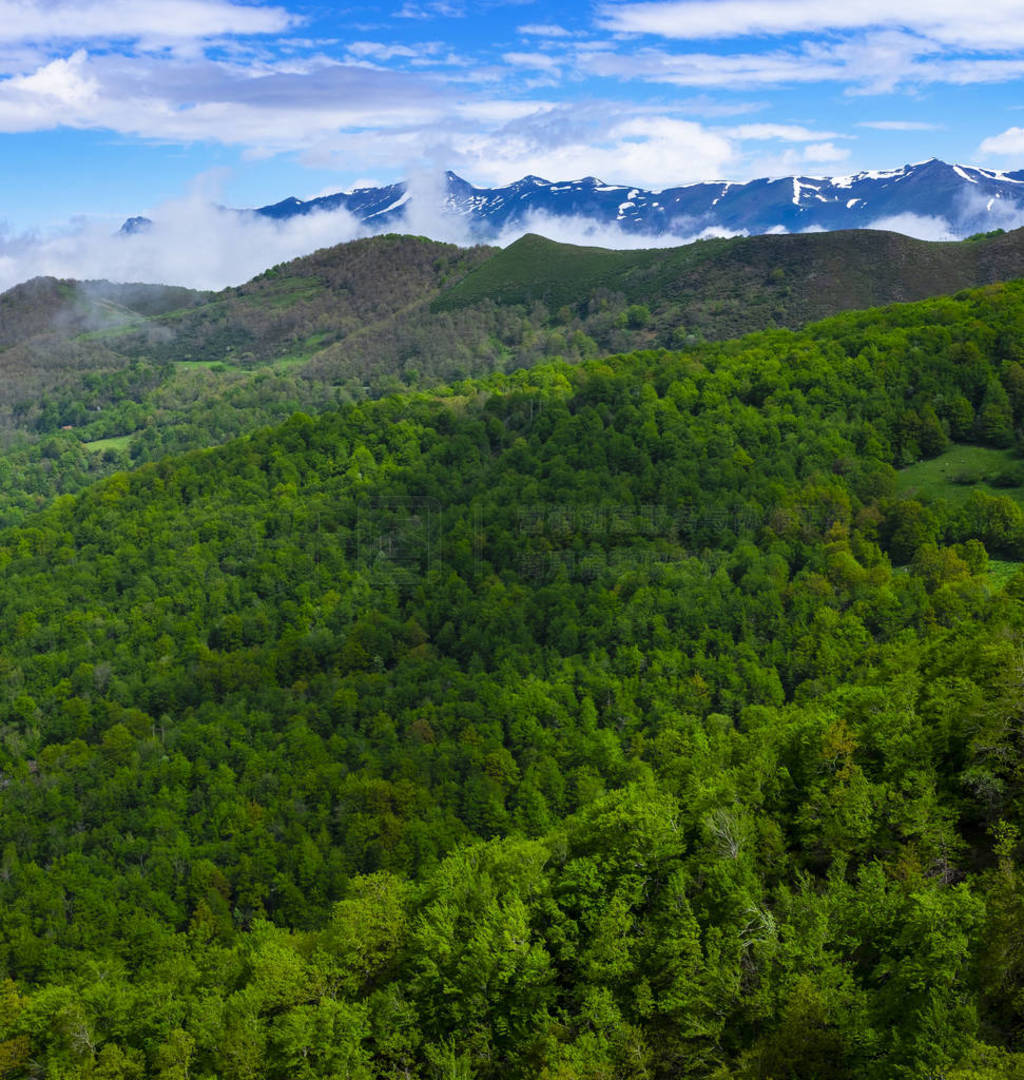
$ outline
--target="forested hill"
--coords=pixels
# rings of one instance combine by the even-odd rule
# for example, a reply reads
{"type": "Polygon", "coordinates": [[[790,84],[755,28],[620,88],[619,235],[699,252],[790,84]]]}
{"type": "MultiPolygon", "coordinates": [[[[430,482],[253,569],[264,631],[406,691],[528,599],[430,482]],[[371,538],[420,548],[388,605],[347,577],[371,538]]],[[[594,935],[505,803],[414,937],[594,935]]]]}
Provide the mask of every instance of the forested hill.
{"type": "Polygon", "coordinates": [[[486,249],[461,249],[412,237],[387,236],[345,244],[270,269],[243,286],[208,295],[176,288],[35,279],[0,295],[0,367],[4,375],[0,406],[13,407],[16,416],[33,410],[30,398],[41,388],[78,387],[73,375],[81,369],[123,368],[139,360],[160,367],[175,363],[220,363],[249,370],[276,361],[305,362],[328,341],[385,322],[426,298],[433,298],[450,275],[458,276],[486,255],[486,249]]]}
{"type": "Polygon", "coordinates": [[[106,281],[63,281],[50,277],[33,278],[0,294],[0,350],[42,334],[73,336],[81,333],[138,324],[148,318],[201,303],[208,294],[180,287],[134,283],[117,284],[106,281]]]}
{"type": "Polygon", "coordinates": [[[1024,907],[1020,690],[1024,613],[1024,491],[1015,452],[1024,419],[1024,285],[1012,284],[718,344],[554,365],[353,405],[110,478],[0,534],[0,1071],[14,1078],[545,1078],[992,1080],[1024,1076],[1024,907]],[[941,469],[952,452],[1004,459],[996,488],[941,469]],[[906,463],[936,473],[907,487],[906,463]]]}
{"type": "Polygon", "coordinates": [[[620,251],[576,247],[529,235],[506,248],[461,249],[415,237],[385,236],[350,242],[273,268],[244,285],[212,295],[162,287],[34,280],[0,295],[0,357],[6,379],[0,404],[24,406],[27,392],[65,381],[68,369],[117,366],[144,359],[152,363],[219,363],[248,370],[283,361],[305,376],[355,387],[442,380],[532,364],[553,356],[576,359],[639,346],[672,346],[703,338],[721,339],[775,325],[793,328],[840,311],[928,297],[1024,275],[1024,229],[953,243],[923,242],[890,232],[858,231],[709,240],[674,248],[620,251]]]}
{"type": "Polygon", "coordinates": [[[946,292],[1024,274],[1024,231],[990,235],[956,244],[932,244],[888,233],[860,232],[706,241],[675,249],[619,252],[563,245],[529,236],[504,250],[454,247],[415,237],[383,236],[352,242],[271,269],[245,285],[210,296],[150,287],[37,280],[0,296],[0,526],[20,520],[24,513],[120,467],[226,441],[257,426],[280,422],[297,409],[313,414],[337,404],[560,359],[574,363],[636,348],[679,347],[774,325],[795,326],[839,310],[946,292]]]}
{"type": "Polygon", "coordinates": [[[661,312],[668,308],[684,329],[716,340],[776,325],[794,328],[841,311],[920,299],[1024,276],[1024,230],[994,233],[960,242],[921,241],[898,233],[873,230],[847,231],[705,240],[675,248],[615,251],[562,244],[531,234],[502,249],[433,303],[436,310],[454,310],[491,299],[502,305],[541,302],[553,311],[566,304],[573,305],[603,289],[620,293],[627,303],[644,303],[661,312]]]}

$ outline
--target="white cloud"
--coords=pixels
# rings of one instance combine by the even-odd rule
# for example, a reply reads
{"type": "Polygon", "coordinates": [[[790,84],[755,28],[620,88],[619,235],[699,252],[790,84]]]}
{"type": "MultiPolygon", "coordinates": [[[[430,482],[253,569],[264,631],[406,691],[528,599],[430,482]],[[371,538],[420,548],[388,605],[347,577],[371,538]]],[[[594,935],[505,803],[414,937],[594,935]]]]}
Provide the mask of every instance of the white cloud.
{"type": "Polygon", "coordinates": [[[347,51],[350,56],[362,59],[370,59],[384,61],[397,57],[402,58],[414,58],[420,55],[420,51],[405,45],[366,41],[356,41],[347,45],[347,51]]]}
{"type": "Polygon", "coordinates": [[[26,76],[15,76],[2,85],[3,89],[26,97],[52,101],[54,106],[77,108],[87,107],[99,97],[100,81],[86,73],[87,55],[84,50],[79,50],[66,60],[58,59],[37,69],[33,74],[26,76]]]}
{"type": "Polygon", "coordinates": [[[530,36],[554,38],[563,38],[572,36],[571,32],[562,26],[550,24],[529,24],[518,27],[518,33],[525,36],[530,36]]]}
{"type": "Polygon", "coordinates": [[[556,71],[560,69],[561,65],[560,61],[549,54],[534,52],[509,52],[503,54],[502,59],[507,63],[516,67],[545,71],[556,71]]]}
{"type": "Polygon", "coordinates": [[[961,0],[907,0],[897,5],[888,0],[853,0],[839,5],[832,0],[668,0],[664,2],[605,4],[599,9],[601,24],[616,32],[648,34],[673,39],[720,39],[754,35],[817,34],[828,31],[853,31],[879,27],[905,29],[948,45],[999,51],[1024,42],[1024,27],[1019,0],[990,0],[984,5],[965,6],[961,0]]]}
{"type": "Polygon", "coordinates": [[[464,100],[459,103],[458,112],[460,117],[474,122],[491,123],[505,123],[535,116],[554,110],[556,106],[550,102],[534,100],[521,101],[511,100],[500,100],[483,98],[464,100]]]}
{"type": "Polygon", "coordinates": [[[999,134],[984,139],[980,145],[979,152],[985,155],[1003,155],[1012,156],[1024,153],[1024,127],[1011,127],[999,134]]]}
{"type": "Polygon", "coordinates": [[[576,71],[621,80],[630,79],[667,85],[731,89],[792,86],[822,82],[846,83],[851,93],[889,93],[901,86],[936,84],[963,85],[1008,82],[1024,76],[1024,59],[958,56],[940,42],[901,30],[884,29],[842,37],[806,39],[794,45],[767,50],[725,53],[677,51],[655,47],[621,49],[608,42],[584,44],[575,48],[576,71]]]}
{"type": "Polygon", "coordinates": [[[708,228],[693,232],[678,232],[653,235],[633,232],[613,223],[599,221],[580,216],[558,217],[542,213],[534,213],[527,216],[521,221],[503,231],[494,242],[497,246],[506,246],[527,233],[535,233],[562,243],[595,246],[622,250],[644,248],[659,248],[679,246],[710,238],[741,236],[747,234],[720,228],[708,228]]]}
{"type": "Polygon", "coordinates": [[[418,3],[413,0],[406,0],[402,8],[394,13],[394,17],[421,20],[437,18],[460,18],[466,16],[465,8],[460,4],[452,3],[447,0],[430,0],[424,3],[418,3]]]}
{"type": "Polygon", "coordinates": [[[1004,83],[1014,81],[1024,76],[1024,60],[995,60],[940,59],[914,65],[900,81],[926,83],[946,83],[952,85],[972,85],[1004,83]]]}
{"type": "Polygon", "coordinates": [[[731,137],[749,140],[780,140],[790,142],[810,142],[841,137],[832,132],[819,132],[801,126],[771,123],[750,123],[729,128],[727,132],[731,137]]]}
{"type": "Polygon", "coordinates": [[[39,274],[82,279],[104,278],[116,281],[143,281],[186,285],[197,288],[218,288],[246,281],[270,265],[305,254],[316,249],[355,238],[363,232],[353,217],[343,211],[307,215],[278,222],[265,218],[218,209],[199,191],[194,196],[156,207],[153,227],[131,236],[115,233],[109,222],[80,222],[49,234],[0,235],[0,290],[39,274]]]}
{"type": "Polygon", "coordinates": [[[826,164],[842,162],[850,159],[851,151],[846,147],[837,147],[833,142],[827,141],[826,142],[810,144],[803,149],[803,158],[806,162],[826,164]]]}
{"type": "Polygon", "coordinates": [[[805,52],[783,51],[723,55],[708,53],[675,54],[658,49],[643,49],[619,52],[604,46],[587,51],[581,58],[581,66],[593,74],[606,77],[632,79],[678,86],[737,89],[842,80],[848,78],[847,68],[841,60],[825,55],[809,55],[805,52]]]}
{"type": "Polygon", "coordinates": [[[961,195],[957,208],[956,229],[962,237],[978,232],[1001,228],[1009,230],[1019,228],[1024,224],[1024,205],[1010,198],[991,199],[979,194],[974,194],[973,189],[967,188],[961,195]]]}
{"type": "Polygon", "coordinates": [[[946,219],[935,216],[926,216],[908,213],[878,218],[869,224],[869,228],[900,233],[918,239],[934,241],[949,241],[959,239],[958,235],[946,219]]]}
{"type": "Polygon", "coordinates": [[[908,121],[893,120],[889,121],[864,121],[858,122],[857,126],[876,130],[901,132],[924,131],[938,131],[944,129],[944,125],[930,122],[908,121]]]}
{"type": "Polygon", "coordinates": [[[312,60],[303,72],[269,70],[254,77],[218,63],[87,54],[81,49],[67,59],[54,60],[27,75],[0,80],[0,132],[43,130],[61,126],[108,129],[121,134],[185,142],[208,140],[274,151],[304,148],[344,128],[387,128],[436,123],[456,106],[450,95],[435,83],[416,75],[312,60]]]}
{"type": "Polygon", "coordinates": [[[612,182],[622,182],[656,188],[720,175],[736,154],[731,140],[695,122],[659,115],[636,114],[605,104],[590,107],[560,108],[537,113],[490,132],[470,128],[452,133],[447,142],[454,169],[483,182],[503,184],[528,173],[560,179],[594,175],[612,182]]]}
{"type": "Polygon", "coordinates": [[[225,35],[257,35],[279,33],[299,23],[300,18],[279,7],[236,4],[220,0],[103,0],[45,3],[34,0],[0,0],[0,42],[117,40],[151,39],[166,41],[213,38],[225,35]]]}

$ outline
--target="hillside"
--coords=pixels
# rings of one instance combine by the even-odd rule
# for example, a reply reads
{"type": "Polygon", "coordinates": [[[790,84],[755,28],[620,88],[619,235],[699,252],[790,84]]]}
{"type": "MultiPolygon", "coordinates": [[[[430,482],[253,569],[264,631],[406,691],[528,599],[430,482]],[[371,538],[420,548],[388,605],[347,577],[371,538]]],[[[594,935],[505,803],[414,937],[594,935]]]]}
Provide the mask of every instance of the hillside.
{"type": "Polygon", "coordinates": [[[968,445],[1009,461],[1024,432],[1024,284],[1013,283],[678,351],[650,350],[574,365],[560,363],[347,405],[111,477],[0,533],[0,1065],[7,1075],[242,1080],[449,1078],[664,1080],[1015,1078],[1024,1070],[1023,760],[1019,736],[1024,534],[1019,475],[998,495],[968,477],[962,500],[896,470],[968,445]]]}
{"type": "Polygon", "coordinates": [[[344,384],[297,374],[313,355],[336,338],[389,323],[396,315],[434,295],[447,279],[456,279],[482,254],[411,237],[380,237],[317,253],[265,272],[247,285],[210,296],[174,289],[36,280],[0,296],[0,313],[8,347],[0,349],[0,433],[5,445],[0,461],[0,524],[12,522],[55,495],[71,492],[119,467],[195,447],[215,445],[264,424],[281,421],[299,409],[316,412],[348,397],[365,396],[364,377],[344,384]]]}
{"type": "Polygon", "coordinates": [[[54,334],[65,336],[135,325],[147,318],[201,303],[207,294],[179,287],[141,284],[117,284],[105,281],[62,281],[52,278],[36,278],[0,294],[0,349],[7,348],[40,334],[54,334]]]}
{"type": "Polygon", "coordinates": [[[0,431],[21,425],[12,416],[12,409],[24,413],[32,399],[64,383],[78,384],[81,377],[124,367],[124,357],[107,347],[108,336],[132,330],[141,332],[140,349],[153,337],[152,320],[173,310],[196,306],[204,301],[207,295],[184,288],[139,284],[120,285],[104,281],[62,281],[52,278],[36,278],[0,294],[0,431]]]}
{"type": "Polygon", "coordinates": [[[0,304],[9,336],[19,325],[31,336],[0,351],[0,433],[8,444],[0,462],[0,523],[12,523],[56,494],[70,493],[119,467],[225,441],[259,425],[280,422],[297,409],[312,413],[349,401],[562,359],[573,363],[639,348],[693,345],[771,326],[795,327],[842,310],[945,293],[1024,274],[1024,230],[953,244],[921,243],[896,234],[863,231],[707,241],[672,249],[621,251],[571,247],[531,235],[504,249],[463,249],[414,237],[382,236],[343,245],[273,268],[245,285],[205,297],[172,290],[135,298],[108,285],[36,282],[5,294],[0,304]]]}
{"type": "Polygon", "coordinates": [[[526,236],[494,255],[434,303],[435,311],[474,306],[489,299],[504,305],[527,305],[538,301],[553,311],[565,305],[577,306],[600,289],[620,293],[628,303],[644,303],[656,312],[671,307],[685,329],[713,340],[734,336],[772,324],[794,328],[841,311],[925,298],[1024,276],[1024,229],[969,241],[944,243],[916,240],[897,233],[862,230],[710,240],[681,247],[618,251],[562,245],[538,236],[526,236]]]}
{"type": "Polygon", "coordinates": [[[433,298],[446,280],[473,266],[481,254],[415,238],[389,236],[346,244],[271,268],[246,285],[209,295],[171,287],[36,279],[0,295],[0,365],[5,375],[0,404],[26,409],[26,402],[43,390],[68,382],[68,375],[93,363],[96,370],[123,367],[142,358],[154,364],[220,362],[245,369],[275,361],[303,362],[331,341],[356,329],[384,321],[425,297],[433,298]]]}

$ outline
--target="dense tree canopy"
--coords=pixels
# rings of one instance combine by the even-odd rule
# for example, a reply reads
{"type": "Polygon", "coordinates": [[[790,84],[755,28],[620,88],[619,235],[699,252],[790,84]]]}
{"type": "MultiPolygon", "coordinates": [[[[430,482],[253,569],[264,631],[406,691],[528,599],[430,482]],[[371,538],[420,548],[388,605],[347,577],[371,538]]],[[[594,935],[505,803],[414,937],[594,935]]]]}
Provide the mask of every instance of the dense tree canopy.
{"type": "Polygon", "coordinates": [[[536,368],[291,418],[222,446],[148,464],[59,498],[0,537],[0,1077],[518,1078],[992,1078],[1024,1075],[1024,935],[1020,695],[1024,608],[1024,513],[1014,494],[977,487],[958,500],[912,497],[895,469],[959,443],[1016,444],[1024,417],[1024,287],[1009,285],[944,300],[838,317],[799,333],[773,331],[732,342],[536,368]]]}

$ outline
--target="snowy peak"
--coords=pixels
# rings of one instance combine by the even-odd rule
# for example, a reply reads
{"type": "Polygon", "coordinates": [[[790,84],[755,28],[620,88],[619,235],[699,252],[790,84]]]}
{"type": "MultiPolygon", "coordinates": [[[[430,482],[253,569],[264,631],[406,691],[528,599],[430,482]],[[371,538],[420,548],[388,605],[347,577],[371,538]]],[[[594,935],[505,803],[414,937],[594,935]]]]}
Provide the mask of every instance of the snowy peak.
{"type": "MultiPolygon", "coordinates": [[[[683,185],[657,191],[621,184],[609,184],[594,176],[556,182],[531,174],[503,187],[479,188],[450,170],[444,174],[436,213],[461,221],[473,239],[486,242],[509,230],[540,229],[549,218],[582,218],[601,224],[612,224],[639,237],[671,234],[686,238],[708,230],[750,234],[784,231],[858,229],[922,219],[935,235],[961,236],[1024,224],[1024,171],[1007,173],[933,159],[888,170],[873,170],[833,177],[798,176],[762,178],[744,182],[717,181],[683,185]]],[[[375,232],[402,231],[410,204],[428,197],[420,187],[399,183],[301,200],[293,196],[251,212],[274,219],[343,209],[375,232]]],[[[122,231],[132,233],[146,226],[140,219],[129,219],[122,231]]]]}

